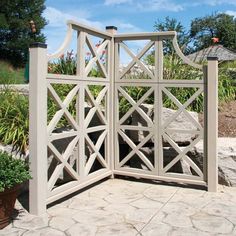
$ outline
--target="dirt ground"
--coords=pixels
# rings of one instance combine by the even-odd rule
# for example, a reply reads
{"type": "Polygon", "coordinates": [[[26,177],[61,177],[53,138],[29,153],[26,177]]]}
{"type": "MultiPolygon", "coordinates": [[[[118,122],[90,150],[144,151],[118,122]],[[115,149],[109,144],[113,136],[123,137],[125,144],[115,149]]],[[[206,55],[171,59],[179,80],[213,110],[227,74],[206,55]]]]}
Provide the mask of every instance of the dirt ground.
{"type": "MultiPolygon", "coordinates": [[[[219,137],[236,137],[236,99],[235,101],[227,102],[229,103],[220,104],[218,111],[218,131],[219,137]]],[[[199,119],[202,124],[202,114],[199,114],[199,119]]]]}

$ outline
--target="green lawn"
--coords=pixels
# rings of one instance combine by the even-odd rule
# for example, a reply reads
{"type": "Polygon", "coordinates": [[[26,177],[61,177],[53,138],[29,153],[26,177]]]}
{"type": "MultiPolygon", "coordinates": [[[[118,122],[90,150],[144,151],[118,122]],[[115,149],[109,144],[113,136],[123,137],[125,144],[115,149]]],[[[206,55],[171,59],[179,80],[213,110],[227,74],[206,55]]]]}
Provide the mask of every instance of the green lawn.
{"type": "Polygon", "coordinates": [[[0,61],[0,84],[23,84],[25,83],[24,74],[24,68],[15,69],[15,68],[8,63],[4,61],[0,61]]]}

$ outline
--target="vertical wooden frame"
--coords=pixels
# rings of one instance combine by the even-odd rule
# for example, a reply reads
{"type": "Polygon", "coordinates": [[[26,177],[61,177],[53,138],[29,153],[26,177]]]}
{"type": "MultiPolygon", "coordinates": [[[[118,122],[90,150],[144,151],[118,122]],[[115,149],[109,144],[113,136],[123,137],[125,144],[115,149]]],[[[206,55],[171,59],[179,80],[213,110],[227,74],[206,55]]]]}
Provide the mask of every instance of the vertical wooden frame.
{"type": "Polygon", "coordinates": [[[47,69],[47,57],[46,53],[47,49],[47,45],[40,43],[33,43],[30,47],[30,64],[29,79],[30,83],[29,100],[29,139],[30,167],[32,178],[30,181],[29,196],[29,208],[31,214],[40,215],[46,212],[47,187],[47,128],[47,85],[46,81],[47,69]]]}
{"type": "Polygon", "coordinates": [[[218,128],[218,61],[217,57],[208,57],[207,74],[207,128],[206,126],[207,132],[207,177],[208,191],[213,192],[217,192],[218,180],[218,155],[217,150],[218,128]]]}
{"type": "MultiPolygon", "coordinates": [[[[79,126],[81,130],[81,132],[79,132],[78,155],[78,167],[80,179],[82,181],[84,177],[85,161],[86,163],[85,156],[85,133],[86,131],[84,126],[85,108],[84,109],[85,101],[85,87],[83,82],[81,82],[79,90],[79,93],[77,97],[77,112],[76,116],[79,117],[79,126]]],[[[83,81],[85,78],[85,47],[85,36],[86,38],[85,32],[81,31],[79,31],[77,37],[77,74],[83,81]]]]}
{"type": "MultiPolygon", "coordinates": [[[[107,145],[108,164],[110,168],[111,171],[113,172],[115,168],[115,134],[116,136],[115,127],[115,121],[116,107],[114,103],[116,98],[115,91],[115,46],[114,37],[113,37],[109,43],[108,46],[108,62],[107,60],[108,68],[108,74],[109,80],[108,97],[109,103],[107,104],[108,114],[107,118],[108,120],[109,131],[107,145]]],[[[114,36],[117,32],[117,27],[113,26],[107,26],[106,29],[107,32],[112,34],[114,36]]],[[[112,174],[111,178],[114,178],[114,174],[112,174]]]]}

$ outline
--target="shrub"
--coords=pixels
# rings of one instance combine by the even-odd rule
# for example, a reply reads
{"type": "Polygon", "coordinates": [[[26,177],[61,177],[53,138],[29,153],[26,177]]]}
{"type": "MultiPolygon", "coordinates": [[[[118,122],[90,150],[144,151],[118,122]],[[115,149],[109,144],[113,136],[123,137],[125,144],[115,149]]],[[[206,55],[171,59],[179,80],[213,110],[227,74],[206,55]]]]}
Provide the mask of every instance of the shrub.
{"type": "Polygon", "coordinates": [[[27,180],[31,178],[28,165],[24,160],[19,159],[15,159],[10,155],[4,152],[0,152],[0,192],[2,192],[6,189],[8,189],[18,184],[20,184],[27,180]]]}

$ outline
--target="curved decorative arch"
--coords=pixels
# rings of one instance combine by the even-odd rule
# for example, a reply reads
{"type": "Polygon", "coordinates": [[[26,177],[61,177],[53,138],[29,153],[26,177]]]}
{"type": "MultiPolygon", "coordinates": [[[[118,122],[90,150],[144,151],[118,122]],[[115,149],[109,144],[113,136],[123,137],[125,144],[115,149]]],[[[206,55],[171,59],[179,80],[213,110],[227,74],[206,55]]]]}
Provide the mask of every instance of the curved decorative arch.
{"type": "Polygon", "coordinates": [[[67,24],[68,28],[67,31],[66,36],[62,44],[59,48],[55,53],[49,54],[47,55],[48,59],[48,60],[55,59],[61,56],[65,51],[68,47],[70,42],[71,42],[73,30],[71,22],[68,21],[67,24]]]}
{"type": "Polygon", "coordinates": [[[193,67],[198,69],[202,69],[203,67],[202,65],[198,64],[195,63],[188,58],[184,55],[179,47],[177,40],[177,34],[175,34],[175,35],[172,42],[175,50],[177,54],[183,61],[184,62],[189,65],[193,67]]]}

